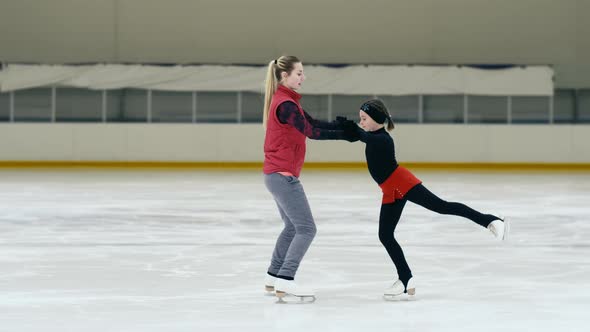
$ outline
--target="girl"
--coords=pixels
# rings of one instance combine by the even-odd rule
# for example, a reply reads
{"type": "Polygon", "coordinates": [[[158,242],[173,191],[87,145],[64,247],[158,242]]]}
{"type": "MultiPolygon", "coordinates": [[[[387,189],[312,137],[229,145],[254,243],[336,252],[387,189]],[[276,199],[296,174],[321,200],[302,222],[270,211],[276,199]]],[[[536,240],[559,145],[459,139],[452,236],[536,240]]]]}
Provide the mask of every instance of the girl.
{"type": "MultiPolygon", "coordinates": [[[[315,299],[313,291],[299,286],[294,282],[295,274],[316,233],[315,223],[303,188],[298,178],[304,162],[306,147],[306,138],[317,139],[346,139],[342,126],[343,121],[329,123],[315,120],[304,111],[300,104],[301,95],[296,92],[305,80],[302,62],[294,56],[283,56],[269,63],[267,72],[263,124],[266,130],[264,149],[265,156],[263,169],[265,184],[275,201],[284,224],[284,228],[277,239],[265,280],[265,289],[269,292],[275,291],[277,297],[281,298],[288,294],[302,298],[307,297],[315,299]]],[[[354,122],[348,121],[349,128],[354,122]]]]}
{"type": "Polygon", "coordinates": [[[394,232],[407,201],[413,202],[437,213],[455,215],[467,218],[481,226],[489,229],[497,239],[505,240],[508,232],[508,225],[505,220],[490,214],[483,214],[461,203],[444,201],[428,190],[411,172],[397,164],[393,139],[388,132],[394,128],[394,124],[386,107],[381,100],[369,100],[362,105],[359,112],[361,129],[354,125],[354,129],[348,124],[346,132],[349,140],[358,138],[366,144],[365,154],[369,171],[372,177],[379,185],[383,193],[379,222],[379,237],[396,267],[399,279],[390,287],[385,290],[385,298],[393,298],[402,294],[415,295],[415,288],[411,271],[405,258],[401,247],[394,237],[394,232]]]}

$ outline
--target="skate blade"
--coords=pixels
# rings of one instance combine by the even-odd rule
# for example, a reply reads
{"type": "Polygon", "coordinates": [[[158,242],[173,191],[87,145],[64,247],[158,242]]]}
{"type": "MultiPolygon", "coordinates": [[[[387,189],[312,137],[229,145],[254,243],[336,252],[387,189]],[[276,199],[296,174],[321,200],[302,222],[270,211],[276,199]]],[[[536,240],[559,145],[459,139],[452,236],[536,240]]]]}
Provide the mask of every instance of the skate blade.
{"type": "Polygon", "coordinates": [[[415,288],[413,289],[408,289],[408,293],[403,293],[396,295],[388,294],[384,294],[383,297],[384,300],[392,302],[405,301],[412,301],[416,299],[415,294],[415,288]]]}
{"type": "Polygon", "coordinates": [[[309,304],[315,302],[316,298],[315,296],[297,296],[283,292],[277,290],[276,294],[277,300],[276,304],[309,304]]]}
{"type": "Polygon", "coordinates": [[[504,219],[504,232],[503,236],[502,241],[506,241],[508,240],[508,236],[510,229],[510,224],[508,220],[506,219],[504,219]]]}
{"type": "Polygon", "coordinates": [[[265,295],[268,296],[275,296],[275,290],[273,286],[265,286],[265,295]]]}

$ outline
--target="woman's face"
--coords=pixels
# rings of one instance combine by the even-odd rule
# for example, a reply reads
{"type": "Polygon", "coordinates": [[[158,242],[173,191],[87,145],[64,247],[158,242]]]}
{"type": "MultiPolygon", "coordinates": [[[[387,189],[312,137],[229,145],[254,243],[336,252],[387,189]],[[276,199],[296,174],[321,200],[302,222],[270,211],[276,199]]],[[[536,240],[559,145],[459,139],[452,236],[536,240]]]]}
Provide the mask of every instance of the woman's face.
{"type": "Polygon", "coordinates": [[[361,128],[363,128],[363,130],[371,132],[379,129],[383,127],[383,124],[380,124],[374,121],[368,114],[361,110],[359,110],[360,124],[361,128]]]}
{"type": "Polygon", "coordinates": [[[303,66],[301,62],[295,63],[294,68],[288,76],[286,72],[281,72],[282,78],[281,83],[285,86],[293,90],[298,90],[301,86],[304,80],[305,80],[305,76],[303,72],[303,66]]]}

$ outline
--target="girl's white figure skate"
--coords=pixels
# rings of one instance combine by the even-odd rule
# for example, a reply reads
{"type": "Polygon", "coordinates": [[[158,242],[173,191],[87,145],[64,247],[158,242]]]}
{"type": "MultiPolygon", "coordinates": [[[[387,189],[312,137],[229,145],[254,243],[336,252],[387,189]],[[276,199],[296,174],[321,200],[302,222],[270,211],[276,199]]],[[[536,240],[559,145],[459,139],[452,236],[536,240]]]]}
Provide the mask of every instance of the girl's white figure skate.
{"type": "Polygon", "coordinates": [[[489,224],[487,228],[491,231],[497,240],[503,241],[507,240],[508,235],[509,231],[509,226],[510,226],[506,218],[502,219],[497,219],[493,221],[489,224]]]}
{"type": "Polygon", "coordinates": [[[277,303],[312,303],[316,300],[314,291],[309,289],[304,288],[297,285],[294,281],[277,278],[275,282],[275,293],[278,299],[277,303]]]}
{"type": "Polygon", "coordinates": [[[404,299],[408,300],[414,298],[415,294],[415,290],[414,279],[410,278],[408,282],[407,288],[403,285],[402,281],[398,279],[398,280],[394,282],[392,286],[386,289],[383,296],[385,300],[391,301],[395,301],[404,299]]]}
{"type": "Polygon", "coordinates": [[[272,276],[267,273],[264,280],[265,288],[266,295],[273,296],[275,295],[275,288],[274,286],[277,278],[273,276],[272,276]]]}

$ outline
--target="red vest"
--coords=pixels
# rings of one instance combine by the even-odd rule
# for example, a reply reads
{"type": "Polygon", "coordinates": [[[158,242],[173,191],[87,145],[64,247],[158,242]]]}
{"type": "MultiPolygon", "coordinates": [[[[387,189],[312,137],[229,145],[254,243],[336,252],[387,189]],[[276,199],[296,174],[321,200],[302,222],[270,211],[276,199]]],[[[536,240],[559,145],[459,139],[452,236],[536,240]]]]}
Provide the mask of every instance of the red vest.
{"type": "Polygon", "coordinates": [[[295,128],[288,124],[282,124],[277,117],[276,112],[279,105],[287,100],[295,103],[302,115],[304,114],[299,101],[301,97],[298,93],[284,86],[279,84],[278,88],[272,98],[268,117],[264,147],[265,158],[264,162],[263,171],[266,175],[277,172],[291,172],[294,176],[299,177],[304,161],[306,149],[306,136],[301,133],[295,128]]]}

